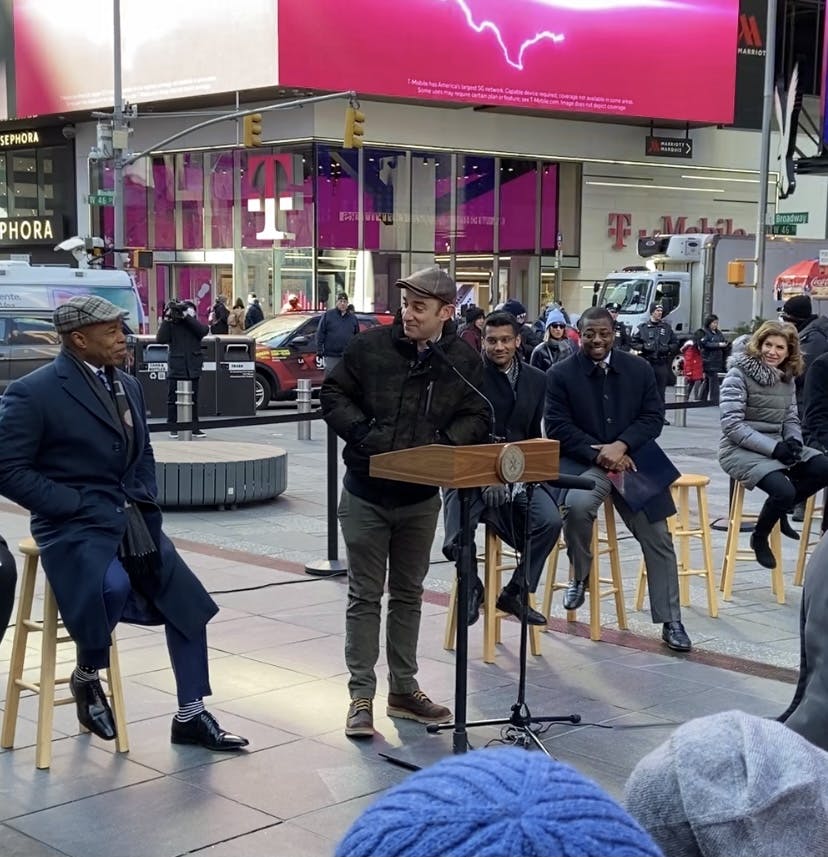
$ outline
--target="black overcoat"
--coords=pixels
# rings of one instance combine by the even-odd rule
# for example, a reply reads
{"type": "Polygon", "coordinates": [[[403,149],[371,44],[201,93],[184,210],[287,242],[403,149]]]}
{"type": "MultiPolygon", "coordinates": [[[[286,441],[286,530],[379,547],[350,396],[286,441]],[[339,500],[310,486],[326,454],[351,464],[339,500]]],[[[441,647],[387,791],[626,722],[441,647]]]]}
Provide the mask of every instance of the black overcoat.
{"type": "MultiPolygon", "coordinates": [[[[664,406],[658,392],[652,367],[642,358],[613,348],[605,383],[602,370],[580,350],[570,358],[552,367],[547,373],[547,379],[544,425],[546,436],[560,441],[560,473],[578,475],[595,463],[596,450],[591,445],[623,441],[632,455],[647,442],[656,439],[662,432],[664,421],[664,406]]],[[[661,520],[675,513],[675,507],[668,488],[643,507],[649,521],[661,520]]]]}
{"type": "Polygon", "coordinates": [[[12,383],[0,401],[0,493],[32,512],[31,532],[41,551],[41,561],[68,631],[81,648],[102,649],[110,645],[102,590],[105,571],[118,550],[126,527],[125,501],[139,504],[161,557],[160,588],[153,606],[135,596],[129,599],[123,620],[147,625],[167,621],[189,638],[196,637],[219,608],[161,530],[162,515],[155,501],[156,491],[155,461],[150,443],[141,388],[135,379],[115,369],[114,380],[124,385],[134,429],[131,457],[118,421],[89,382],[84,367],[62,351],[55,361],[12,383]]]}

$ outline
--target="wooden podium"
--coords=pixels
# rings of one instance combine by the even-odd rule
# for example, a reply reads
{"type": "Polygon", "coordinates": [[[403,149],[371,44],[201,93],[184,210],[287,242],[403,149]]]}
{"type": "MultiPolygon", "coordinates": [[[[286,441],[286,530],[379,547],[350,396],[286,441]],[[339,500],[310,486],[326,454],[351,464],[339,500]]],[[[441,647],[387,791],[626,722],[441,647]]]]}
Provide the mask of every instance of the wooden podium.
{"type": "MultiPolygon", "coordinates": [[[[457,564],[457,620],[455,682],[455,720],[453,726],[452,750],[454,754],[465,753],[468,748],[466,712],[468,630],[465,613],[472,576],[476,574],[476,559],[474,553],[474,536],[470,524],[470,502],[474,489],[492,485],[523,482],[538,483],[557,479],[559,475],[559,442],[554,440],[532,439],[509,443],[456,446],[434,444],[376,455],[370,458],[370,476],[378,478],[457,489],[460,503],[460,535],[457,564]]],[[[423,766],[398,754],[381,753],[392,761],[414,768],[423,766]]]]}

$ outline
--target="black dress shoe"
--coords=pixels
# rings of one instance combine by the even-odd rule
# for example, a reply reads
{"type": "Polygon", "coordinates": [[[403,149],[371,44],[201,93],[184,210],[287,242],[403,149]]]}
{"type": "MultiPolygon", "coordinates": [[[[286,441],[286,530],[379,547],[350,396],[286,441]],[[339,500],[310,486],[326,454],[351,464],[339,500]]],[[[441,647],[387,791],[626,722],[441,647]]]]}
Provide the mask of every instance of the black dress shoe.
{"type": "Polygon", "coordinates": [[[563,601],[563,605],[566,610],[574,610],[582,606],[585,600],[585,593],[588,580],[581,581],[575,580],[570,581],[565,593],[563,601]]]}
{"type": "Polygon", "coordinates": [[[204,711],[195,717],[185,722],[181,722],[173,717],[171,731],[171,743],[176,744],[183,744],[198,745],[213,751],[232,751],[239,750],[247,746],[249,742],[244,738],[222,730],[215,718],[208,711],[204,711]]]}
{"type": "Polygon", "coordinates": [[[476,623],[480,614],[480,609],[485,597],[485,591],[484,586],[479,577],[476,577],[471,587],[467,608],[467,625],[470,626],[476,623]]]}
{"type": "Polygon", "coordinates": [[[670,649],[680,652],[689,652],[692,648],[692,644],[684,628],[683,624],[679,621],[671,621],[663,624],[662,639],[670,649]]]}
{"type": "Polygon", "coordinates": [[[73,672],[69,681],[69,688],[76,702],[78,720],[84,727],[97,736],[104,740],[114,740],[117,734],[114,717],[99,680],[85,681],[78,681],[73,672]]]}
{"type": "MultiPolygon", "coordinates": [[[[496,602],[497,609],[510,614],[520,619],[523,615],[524,607],[521,603],[520,596],[511,594],[504,589],[500,594],[496,602]]],[[[547,624],[547,619],[541,613],[530,606],[526,607],[527,624],[540,626],[547,624]]]]}
{"type": "Polygon", "coordinates": [[[768,536],[754,531],[750,537],[750,547],[754,552],[758,563],[764,567],[770,569],[776,568],[776,560],[768,542],[768,536]]]}

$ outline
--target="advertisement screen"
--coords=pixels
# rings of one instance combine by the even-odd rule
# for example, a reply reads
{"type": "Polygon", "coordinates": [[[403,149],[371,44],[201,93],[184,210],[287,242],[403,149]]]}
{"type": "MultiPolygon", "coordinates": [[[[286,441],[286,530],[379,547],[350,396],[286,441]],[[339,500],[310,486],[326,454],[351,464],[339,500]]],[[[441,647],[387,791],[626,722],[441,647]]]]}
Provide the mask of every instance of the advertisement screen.
{"type": "Polygon", "coordinates": [[[403,2],[372,0],[281,0],[279,7],[279,84],[331,90],[355,90],[361,94],[543,110],[643,117],[726,124],[733,120],[738,0],[407,0],[403,2]]]}
{"type": "MultiPolygon", "coordinates": [[[[138,103],[275,85],[277,64],[275,0],[248,0],[230,5],[224,0],[121,0],[122,72],[124,100],[138,103]]],[[[15,115],[25,117],[107,107],[113,105],[113,0],[13,0],[15,115]]]]}

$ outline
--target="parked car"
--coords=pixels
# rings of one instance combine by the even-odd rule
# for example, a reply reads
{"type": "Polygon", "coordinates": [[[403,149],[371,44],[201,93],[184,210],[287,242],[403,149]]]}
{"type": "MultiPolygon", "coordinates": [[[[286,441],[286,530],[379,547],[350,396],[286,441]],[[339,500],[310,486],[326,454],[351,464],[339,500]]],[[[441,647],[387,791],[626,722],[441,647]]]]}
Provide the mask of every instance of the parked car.
{"type": "MultiPolygon", "coordinates": [[[[309,378],[313,390],[318,391],[324,378],[324,368],[316,350],[316,335],[322,312],[303,312],[285,313],[264,321],[244,332],[255,340],[255,393],[257,410],[266,407],[270,401],[291,398],[295,395],[298,379],[309,378]]],[[[357,313],[360,331],[379,324],[391,324],[394,314],[389,313],[357,313]]]]}

